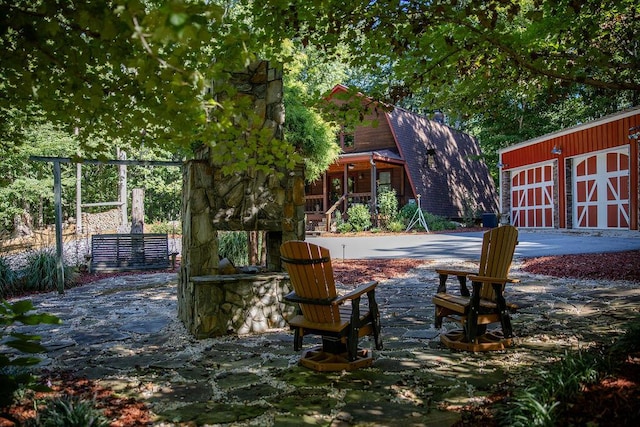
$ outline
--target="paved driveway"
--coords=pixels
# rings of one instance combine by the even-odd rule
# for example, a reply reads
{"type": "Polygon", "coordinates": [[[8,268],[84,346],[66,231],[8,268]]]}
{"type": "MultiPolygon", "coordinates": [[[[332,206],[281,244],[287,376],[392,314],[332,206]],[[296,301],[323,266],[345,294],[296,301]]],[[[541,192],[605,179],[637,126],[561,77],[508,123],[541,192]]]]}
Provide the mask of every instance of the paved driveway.
{"type": "MultiPolygon", "coordinates": [[[[455,233],[424,233],[361,237],[307,237],[307,241],[328,248],[333,258],[355,259],[378,258],[424,258],[435,259],[458,258],[474,260],[479,258],[483,232],[457,232],[455,233]]],[[[591,232],[535,231],[520,230],[516,256],[525,258],[552,255],[613,252],[632,250],[640,250],[640,232],[634,231],[620,232],[598,231],[591,232]]]]}

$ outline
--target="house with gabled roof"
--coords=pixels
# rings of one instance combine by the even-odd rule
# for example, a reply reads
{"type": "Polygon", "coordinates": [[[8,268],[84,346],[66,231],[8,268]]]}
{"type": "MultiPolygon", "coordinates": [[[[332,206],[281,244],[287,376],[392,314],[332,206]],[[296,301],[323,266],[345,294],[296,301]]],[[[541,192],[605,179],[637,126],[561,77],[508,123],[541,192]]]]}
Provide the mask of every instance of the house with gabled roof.
{"type": "MultiPolygon", "coordinates": [[[[474,138],[445,124],[441,113],[431,119],[399,107],[385,105],[384,108],[368,108],[365,121],[351,132],[340,132],[339,141],[342,151],[337,162],[331,165],[321,179],[306,186],[306,212],[309,227],[316,228],[319,222],[322,228],[329,229],[332,216],[336,209],[345,214],[351,204],[367,204],[375,218],[378,194],[386,189],[395,189],[400,206],[419,202],[422,209],[432,214],[455,220],[464,219],[468,211],[498,213],[498,199],[496,189],[477,142],[474,138]]],[[[328,99],[333,100],[335,95],[349,91],[345,86],[337,85],[332,91],[328,99]]]]}

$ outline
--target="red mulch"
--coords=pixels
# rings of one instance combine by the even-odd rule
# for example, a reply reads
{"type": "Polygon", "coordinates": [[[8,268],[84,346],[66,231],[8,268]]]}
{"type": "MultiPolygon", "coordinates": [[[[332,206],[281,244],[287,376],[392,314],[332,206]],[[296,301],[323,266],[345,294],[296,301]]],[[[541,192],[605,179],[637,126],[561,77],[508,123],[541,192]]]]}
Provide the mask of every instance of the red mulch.
{"type": "Polygon", "coordinates": [[[551,256],[528,259],[524,262],[523,269],[527,272],[558,277],[571,277],[583,279],[602,279],[640,281],[640,250],[622,252],[551,256]]]}
{"type": "MultiPolygon", "coordinates": [[[[633,354],[620,361],[616,372],[593,386],[586,387],[571,408],[562,424],[585,425],[590,421],[595,421],[600,426],[617,426],[630,425],[640,418],[640,354],[633,354]]],[[[640,250],[620,253],[554,256],[525,260],[523,270],[534,273],[562,277],[568,277],[640,281],[640,250]]],[[[151,414],[145,404],[134,399],[117,397],[115,393],[88,379],[75,377],[72,373],[46,373],[43,379],[51,381],[54,395],[67,394],[95,400],[98,407],[104,410],[105,415],[111,419],[113,427],[150,425],[151,414]]],[[[382,259],[378,260],[334,260],[333,264],[336,280],[346,284],[375,280],[381,281],[393,277],[400,277],[425,261],[409,259],[382,259]]],[[[468,407],[463,410],[463,421],[457,425],[497,426],[498,422],[493,417],[492,408],[510,394],[505,390],[487,399],[489,403],[480,407],[468,407]]],[[[33,400],[26,400],[9,408],[10,415],[23,421],[34,416],[33,400]]],[[[122,273],[82,275],[79,279],[79,285],[122,273]]],[[[11,422],[0,417],[0,427],[13,426],[11,422]]],[[[42,401],[43,395],[39,395],[37,400],[42,401]]]]}
{"type": "Polygon", "coordinates": [[[391,259],[369,260],[361,260],[349,259],[347,260],[332,260],[332,264],[335,280],[347,285],[361,283],[369,281],[382,281],[396,277],[402,277],[407,274],[410,270],[420,265],[425,264],[425,260],[413,259],[391,259]]]}
{"type": "MultiPolygon", "coordinates": [[[[137,401],[133,398],[121,397],[108,388],[102,387],[92,380],[76,376],[69,372],[44,372],[40,378],[41,382],[51,388],[52,392],[37,392],[17,403],[9,409],[9,415],[21,425],[25,424],[25,421],[36,417],[36,412],[34,408],[34,402],[44,406],[46,401],[57,397],[75,397],[85,400],[95,402],[95,407],[100,410],[106,418],[110,420],[110,427],[137,427],[151,425],[152,417],[147,407],[143,402],[137,401]]],[[[0,415],[0,427],[12,427],[17,424],[0,415]]]]}

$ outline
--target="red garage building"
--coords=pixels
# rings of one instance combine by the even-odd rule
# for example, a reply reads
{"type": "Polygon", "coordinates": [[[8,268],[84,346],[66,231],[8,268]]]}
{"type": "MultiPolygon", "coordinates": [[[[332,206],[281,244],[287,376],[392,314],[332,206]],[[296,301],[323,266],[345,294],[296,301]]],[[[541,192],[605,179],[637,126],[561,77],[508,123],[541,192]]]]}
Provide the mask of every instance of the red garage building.
{"type": "Polygon", "coordinates": [[[499,151],[500,181],[500,210],[502,219],[518,227],[533,228],[599,229],[638,230],[639,214],[639,160],[638,137],[640,130],[640,106],[593,121],[520,143],[499,151]]]}

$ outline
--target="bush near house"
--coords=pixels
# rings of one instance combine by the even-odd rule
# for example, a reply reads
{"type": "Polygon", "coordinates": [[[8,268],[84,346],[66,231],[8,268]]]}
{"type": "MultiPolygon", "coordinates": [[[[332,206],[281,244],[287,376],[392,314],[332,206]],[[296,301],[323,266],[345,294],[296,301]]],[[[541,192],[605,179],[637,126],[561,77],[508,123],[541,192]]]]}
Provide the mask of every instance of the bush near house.
{"type": "Polygon", "coordinates": [[[352,227],[354,232],[359,232],[367,230],[372,226],[371,215],[367,206],[363,204],[355,204],[350,207],[347,211],[348,218],[348,222],[352,227]]]}
{"type": "MultiPolygon", "coordinates": [[[[424,217],[429,231],[433,231],[452,230],[457,228],[457,224],[446,218],[423,211],[424,217]]],[[[402,222],[406,228],[414,217],[418,208],[417,204],[408,204],[403,206],[397,216],[397,220],[402,222]]],[[[413,228],[414,230],[425,231],[423,227],[418,222],[413,228]]]]}

